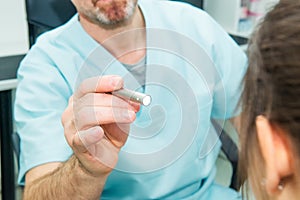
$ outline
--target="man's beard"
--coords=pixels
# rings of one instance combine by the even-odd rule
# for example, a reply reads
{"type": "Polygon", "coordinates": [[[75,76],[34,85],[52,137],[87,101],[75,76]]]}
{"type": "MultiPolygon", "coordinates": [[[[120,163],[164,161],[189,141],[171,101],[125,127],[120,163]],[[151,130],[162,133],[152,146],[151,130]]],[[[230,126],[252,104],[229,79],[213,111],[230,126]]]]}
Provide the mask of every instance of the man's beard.
{"type": "Polygon", "coordinates": [[[133,0],[126,1],[118,0],[105,4],[104,2],[101,7],[97,6],[96,7],[97,1],[95,4],[95,9],[91,11],[89,10],[82,9],[80,10],[83,15],[85,15],[88,20],[100,26],[108,29],[111,28],[111,29],[122,26],[123,25],[132,17],[135,11],[137,2],[133,0]]]}

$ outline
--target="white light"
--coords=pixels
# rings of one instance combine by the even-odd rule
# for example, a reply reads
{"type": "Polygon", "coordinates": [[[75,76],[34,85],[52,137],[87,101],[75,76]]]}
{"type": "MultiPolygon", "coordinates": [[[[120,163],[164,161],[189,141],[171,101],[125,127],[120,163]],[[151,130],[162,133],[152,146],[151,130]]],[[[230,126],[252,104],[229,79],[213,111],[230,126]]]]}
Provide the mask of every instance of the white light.
{"type": "Polygon", "coordinates": [[[148,95],[144,97],[142,102],[144,106],[146,106],[150,105],[152,98],[151,100],[151,96],[148,95]]]}

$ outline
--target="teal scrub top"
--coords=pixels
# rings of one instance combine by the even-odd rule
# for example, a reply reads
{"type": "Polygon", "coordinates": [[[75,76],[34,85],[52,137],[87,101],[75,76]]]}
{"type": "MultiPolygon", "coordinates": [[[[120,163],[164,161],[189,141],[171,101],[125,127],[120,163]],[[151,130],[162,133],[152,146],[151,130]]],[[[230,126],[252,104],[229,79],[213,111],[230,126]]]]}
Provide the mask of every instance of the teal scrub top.
{"type": "Polygon", "coordinates": [[[214,184],[215,164],[220,148],[220,142],[210,123],[211,117],[225,119],[233,117],[238,113],[237,106],[241,91],[241,82],[245,73],[247,64],[246,57],[239,47],[230,38],[226,32],[204,12],[187,4],[168,1],[142,0],[138,3],[145,19],[147,36],[146,71],[146,84],[142,87],[120,62],[116,60],[110,53],[91,38],[82,28],[76,15],[64,25],[42,35],[23,60],[18,71],[19,84],[17,89],[15,107],[15,117],[21,141],[19,183],[24,184],[25,173],[30,169],[43,163],[67,161],[72,152],[65,139],[61,119],[62,113],[67,106],[69,98],[83,80],[89,77],[113,74],[121,75],[125,81],[125,87],[150,94],[152,98],[151,106],[140,108],[136,121],[132,124],[128,140],[120,153],[117,165],[108,178],[100,199],[239,199],[239,195],[231,189],[214,184]]]}

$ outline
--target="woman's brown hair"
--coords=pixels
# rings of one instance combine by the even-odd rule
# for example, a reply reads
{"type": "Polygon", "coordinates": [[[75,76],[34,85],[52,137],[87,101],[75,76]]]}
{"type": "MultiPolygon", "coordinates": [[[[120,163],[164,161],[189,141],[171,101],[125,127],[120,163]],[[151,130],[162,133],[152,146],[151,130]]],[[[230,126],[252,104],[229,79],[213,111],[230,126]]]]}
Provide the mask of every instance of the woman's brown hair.
{"type": "Polygon", "coordinates": [[[259,148],[255,123],[257,116],[263,115],[273,124],[279,127],[286,132],[293,143],[294,150],[299,156],[300,148],[300,65],[300,1],[296,0],[282,0],[267,14],[250,41],[248,49],[249,67],[244,80],[244,88],[242,96],[241,103],[243,109],[241,119],[240,142],[241,146],[239,171],[241,183],[249,178],[252,187],[256,194],[260,194],[260,199],[269,199],[262,187],[264,174],[264,162],[259,148]]]}

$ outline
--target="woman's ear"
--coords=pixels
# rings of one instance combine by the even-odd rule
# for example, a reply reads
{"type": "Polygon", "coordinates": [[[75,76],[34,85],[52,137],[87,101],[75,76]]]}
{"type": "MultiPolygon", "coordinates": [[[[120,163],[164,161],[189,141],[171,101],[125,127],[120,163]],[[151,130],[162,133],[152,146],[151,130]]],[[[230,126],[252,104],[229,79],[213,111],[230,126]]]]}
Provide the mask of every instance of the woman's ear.
{"type": "Polygon", "coordinates": [[[277,127],[272,126],[269,121],[266,117],[260,115],[256,119],[256,127],[259,145],[261,152],[265,162],[265,169],[266,175],[265,179],[266,183],[265,188],[268,194],[272,196],[279,192],[278,186],[281,184],[281,180],[293,174],[293,165],[292,154],[293,154],[291,146],[287,137],[282,130],[277,127]]]}

